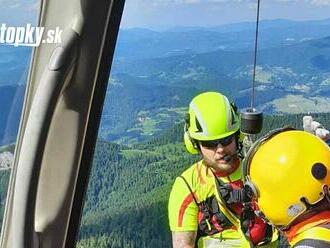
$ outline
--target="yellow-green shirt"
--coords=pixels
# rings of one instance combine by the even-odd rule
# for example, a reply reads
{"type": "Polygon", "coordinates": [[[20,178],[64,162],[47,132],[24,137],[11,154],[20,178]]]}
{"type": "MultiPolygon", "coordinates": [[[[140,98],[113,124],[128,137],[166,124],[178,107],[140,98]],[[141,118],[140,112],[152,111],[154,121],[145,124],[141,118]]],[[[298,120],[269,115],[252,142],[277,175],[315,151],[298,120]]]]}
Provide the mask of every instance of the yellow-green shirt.
{"type": "MultiPolygon", "coordinates": [[[[193,196],[185,182],[181,177],[177,177],[175,181],[170,195],[168,208],[170,228],[172,232],[189,231],[198,231],[198,207],[194,201],[193,196]]],[[[191,166],[185,171],[182,174],[191,188],[198,203],[201,202],[215,195],[215,185],[214,176],[210,169],[203,164],[201,160],[191,166]]],[[[226,229],[219,233],[212,236],[202,237],[198,242],[198,247],[250,247],[239,227],[239,223],[234,223],[234,229],[226,229]]],[[[225,182],[239,180],[242,178],[241,165],[235,172],[230,175],[230,178],[221,178],[221,180],[225,182]]],[[[228,217],[226,212],[222,212],[228,217]]]]}

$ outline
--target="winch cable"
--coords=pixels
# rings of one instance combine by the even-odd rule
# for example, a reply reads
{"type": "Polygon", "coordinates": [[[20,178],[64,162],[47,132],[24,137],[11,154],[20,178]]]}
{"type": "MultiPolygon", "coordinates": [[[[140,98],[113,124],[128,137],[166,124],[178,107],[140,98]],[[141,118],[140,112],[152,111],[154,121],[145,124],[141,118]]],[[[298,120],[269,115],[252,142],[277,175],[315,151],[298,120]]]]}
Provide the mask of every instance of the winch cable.
{"type": "Polygon", "coordinates": [[[263,115],[262,111],[258,111],[255,107],[256,83],[256,70],[257,64],[258,42],[259,21],[260,11],[260,0],[257,0],[257,14],[255,38],[253,71],[252,84],[252,88],[251,103],[250,108],[245,109],[241,113],[241,126],[240,131],[246,135],[246,137],[243,142],[243,152],[245,155],[251,146],[252,146],[255,135],[261,132],[263,123],[263,115]]]}
{"type": "Polygon", "coordinates": [[[258,42],[258,38],[259,20],[260,4],[260,0],[258,0],[257,7],[257,15],[256,26],[255,39],[254,56],[253,74],[252,83],[252,87],[251,104],[251,109],[254,109],[255,103],[255,82],[256,72],[257,58],[258,42]]]}

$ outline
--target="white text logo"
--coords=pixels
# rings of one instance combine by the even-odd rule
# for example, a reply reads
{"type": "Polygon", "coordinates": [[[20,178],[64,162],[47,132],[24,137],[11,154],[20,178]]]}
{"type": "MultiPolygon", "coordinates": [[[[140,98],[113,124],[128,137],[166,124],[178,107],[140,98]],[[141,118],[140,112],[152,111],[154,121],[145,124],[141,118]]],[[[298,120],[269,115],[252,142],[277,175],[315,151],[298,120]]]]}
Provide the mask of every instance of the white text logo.
{"type": "Polygon", "coordinates": [[[1,24],[0,31],[0,44],[5,44],[17,46],[28,46],[37,47],[42,43],[46,43],[50,44],[57,43],[55,44],[61,43],[61,37],[62,31],[58,26],[54,29],[45,30],[45,27],[34,27],[30,24],[28,24],[24,27],[10,27],[5,24],[1,24]]]}

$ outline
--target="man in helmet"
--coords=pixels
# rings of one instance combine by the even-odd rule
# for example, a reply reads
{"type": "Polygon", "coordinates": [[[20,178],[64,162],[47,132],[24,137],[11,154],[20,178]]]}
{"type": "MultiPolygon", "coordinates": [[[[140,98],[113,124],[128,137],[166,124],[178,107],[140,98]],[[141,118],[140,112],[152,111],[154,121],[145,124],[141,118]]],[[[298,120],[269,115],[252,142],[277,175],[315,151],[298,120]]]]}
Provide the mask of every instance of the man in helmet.
{"type": "Polygon", "coordinates": [[[243,168],[246,179],[245,188],[247,192],[256,199],[260,210],[260,214],[268,221],[274,225],[286,236],[292,247],[299,248],[308,248],[313,247],[317,248],[330,247],[330,150],[328,145],[322,140],[311,133],[286,128],[273,131],[256,142],[250,150],[245,159],[243,164],[243,168]]]}
{"type": "MultiPolygon", "coordinates": [[[[242,177],[241,162],[239,156],[241,146],[240,137],[240,120],[235,106],[229,102],[227,98],[218,92],[206,92],[195,97],[190,103],[185,125],[184,141],[188,151],[193,154],[200,154],[202,159],[183,172],[181,176],[177,177],[172,189],[169,200],[169,217],[173,243],[174,248],[183,247],[187,248],[192,247],[250,247],[250,241],[246,240],[245,236],[241,231],[239,220],[241,214],[242,206],[239,197],[235,197],[235,189],[242,189],[242,177]],[[222,194],[221,199],[216,199],[215,195],[216,189],[215,178],[222,194]]],[[[269,231],[266,224],[261,219],[257,219],[250,227],[249,233],[252,244],[258,244],[264,241],[269,231]]]]}

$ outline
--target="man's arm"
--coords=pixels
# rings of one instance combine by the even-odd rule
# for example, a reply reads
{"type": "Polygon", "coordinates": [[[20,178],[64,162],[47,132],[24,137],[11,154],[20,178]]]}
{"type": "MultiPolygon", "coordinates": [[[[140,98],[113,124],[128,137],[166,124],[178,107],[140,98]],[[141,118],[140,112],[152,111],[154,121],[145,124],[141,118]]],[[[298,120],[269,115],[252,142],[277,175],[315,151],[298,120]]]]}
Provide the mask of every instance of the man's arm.
{"type": "Polygon", "coordinates": [[[197,234],[197,232],[193,231],[184,231],[180,232],[172,232],[172,240],[173,248],[194,248],[197,234]]]}

